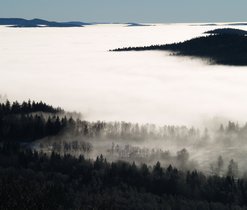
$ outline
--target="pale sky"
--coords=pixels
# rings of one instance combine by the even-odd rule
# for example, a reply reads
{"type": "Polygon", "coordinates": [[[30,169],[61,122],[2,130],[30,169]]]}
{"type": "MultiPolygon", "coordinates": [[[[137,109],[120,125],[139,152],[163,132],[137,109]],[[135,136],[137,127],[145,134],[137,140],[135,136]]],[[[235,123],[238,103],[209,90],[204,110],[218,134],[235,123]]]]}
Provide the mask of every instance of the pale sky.
{"type": "Polygon", "coordinates": [[[31,19],[34,18],[41,18],[51,20],[63,21],[78,20],[88,22],[218,22],[247,21],[247,15],[246,11],[247,5],[247,0],[166,0],[0,0],[0,17],[19,17],[31,19]]]}

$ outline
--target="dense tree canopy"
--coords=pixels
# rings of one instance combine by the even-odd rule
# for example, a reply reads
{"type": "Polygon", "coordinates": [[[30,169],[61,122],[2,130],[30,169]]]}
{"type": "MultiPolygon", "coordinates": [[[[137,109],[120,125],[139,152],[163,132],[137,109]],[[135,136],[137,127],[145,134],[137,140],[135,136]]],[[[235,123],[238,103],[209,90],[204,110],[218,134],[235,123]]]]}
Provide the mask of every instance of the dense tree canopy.
{"type": "Polygon", "coordinates": [[[208,177],[196,171],[182,172],[171,166],[167,168],[162,168],[159,162],[151,168],[144,164],[139,167],[134,163],[118,162],[108,163],[102,155],[97,157],[95,161],[87,160],[82,156],[75,158],[69,155],[61,156],[54,153],[49,157],[44,154],[39,154],[30,150],[24,150],[15,145],[3,144],[0,150],[0,209],[153,209],[178,210],[190,209],[220,210],[247,209],[247,180],[236,180],[230,176],[225,177],[213,176],[208,177]]]}

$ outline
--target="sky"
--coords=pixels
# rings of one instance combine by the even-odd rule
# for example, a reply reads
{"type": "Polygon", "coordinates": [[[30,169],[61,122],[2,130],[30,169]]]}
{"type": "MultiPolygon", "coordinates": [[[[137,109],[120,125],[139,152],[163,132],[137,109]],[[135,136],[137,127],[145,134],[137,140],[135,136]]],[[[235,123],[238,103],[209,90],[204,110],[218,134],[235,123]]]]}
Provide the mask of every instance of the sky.
{"type": "Polygon", "coordinates": [[[247,0],[166,0],[0,0],[0,17],[20,17],[29,19],[36,18],[41,18],[49,20],[64,21],[68,21],[75,20],[89,22],[141,22],[146,23],[151,22],[155,23],[162,22],[168,23],[181,22],[230,22],[247,21],[247,15],[246,11],[247,5],[247,0]]]}

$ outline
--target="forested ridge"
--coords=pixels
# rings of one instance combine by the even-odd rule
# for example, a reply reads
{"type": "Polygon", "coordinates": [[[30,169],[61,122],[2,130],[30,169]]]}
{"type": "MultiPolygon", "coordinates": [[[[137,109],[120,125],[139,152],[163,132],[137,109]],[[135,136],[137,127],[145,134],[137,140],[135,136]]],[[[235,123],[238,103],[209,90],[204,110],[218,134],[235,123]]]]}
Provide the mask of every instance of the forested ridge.
{"type": "Polygon", "coordinates": [[[206,32],[213,35],[198,37],[187,41],[170,44],[160,45],[156,45],[140,47],[133,47],[119,48],[110,51],[133,51],[156,50],[161,50],[172,51],[176,55],[190,56],[194,56],[208,59],[211,64],[235,65],[238,66],[247,66],[247,40],[246,31],[242,31],[235,29],[220,29],[206,32]]]}

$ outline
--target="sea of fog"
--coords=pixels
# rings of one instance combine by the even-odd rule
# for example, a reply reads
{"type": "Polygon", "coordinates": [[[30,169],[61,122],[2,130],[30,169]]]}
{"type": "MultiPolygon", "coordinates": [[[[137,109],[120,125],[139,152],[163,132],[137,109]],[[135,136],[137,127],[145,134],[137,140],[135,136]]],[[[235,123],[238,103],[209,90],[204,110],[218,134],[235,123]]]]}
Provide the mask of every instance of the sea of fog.
{"type": "MultiPolygon", "coordinates": [[[[81,112],[86,120],[127,121],[144,123],[148,122],[160,124],[193,125],[213,119],[237,121],[241,123],[247,121],[247,67],[235,67],[215,65],[210,65],[205,61],[193,58],[171,56],[169,52],[159,51],[133,52],[108,52],[109,49],[132,46],[141,46],[155,44],[162,44],[182,41],[202,35],[205,31],[223,27],[211,26],[193,26],[189,24],[159,24],[155,26],[141,27],[126,27],[122,25],[98,25],[79,28],[20,28],[0,27],[0,94],[6,94],[10,100],[41,100],[56,106],[60,106],[69,111],[76,111],[81,112]]],[[[243,26],[233,28],[247,29],[243,26]]]]}

